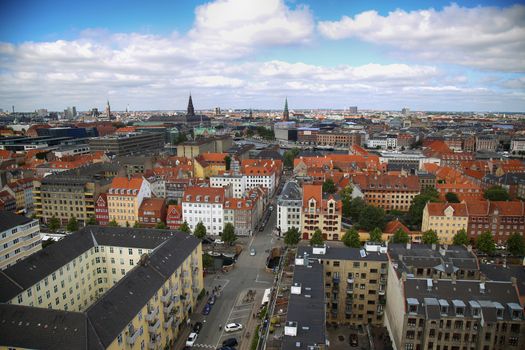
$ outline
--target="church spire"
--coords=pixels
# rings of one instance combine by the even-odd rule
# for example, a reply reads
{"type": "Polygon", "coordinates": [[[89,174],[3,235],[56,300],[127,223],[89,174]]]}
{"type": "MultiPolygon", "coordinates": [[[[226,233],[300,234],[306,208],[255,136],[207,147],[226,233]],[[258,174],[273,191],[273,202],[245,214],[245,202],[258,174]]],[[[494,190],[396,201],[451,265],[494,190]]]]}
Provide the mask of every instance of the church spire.
{"type": "Polygon", "coordinates": [[[194,116],[195,114],[194,108],[193,105],[191,93],[190,92],[189,98],[187,110],[187,115],[190,116],[194,116]]]}
{"type": "Polygon", "coordinates": [[[288,121],[289,119],[289,114],[287,98],[286,96],[285,100],[285,104],[283,112],[283,121],[288,121]]]}

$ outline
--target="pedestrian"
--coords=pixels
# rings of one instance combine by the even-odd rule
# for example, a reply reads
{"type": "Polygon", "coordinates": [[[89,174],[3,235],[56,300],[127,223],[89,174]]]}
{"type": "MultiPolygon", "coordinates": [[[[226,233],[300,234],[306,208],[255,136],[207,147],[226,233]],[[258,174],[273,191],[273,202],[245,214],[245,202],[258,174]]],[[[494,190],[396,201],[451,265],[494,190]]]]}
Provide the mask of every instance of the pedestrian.
{"type": "Polygon", "coordinates": [[[209,295],[209,291],[207,289],[206,294],[208,297],[209,295]]]}

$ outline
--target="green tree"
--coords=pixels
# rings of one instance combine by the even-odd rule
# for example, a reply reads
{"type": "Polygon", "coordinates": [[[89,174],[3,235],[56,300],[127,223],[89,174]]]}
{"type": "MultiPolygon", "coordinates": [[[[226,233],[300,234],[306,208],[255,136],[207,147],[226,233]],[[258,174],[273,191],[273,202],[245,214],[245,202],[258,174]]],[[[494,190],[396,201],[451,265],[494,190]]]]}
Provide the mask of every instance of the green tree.
{"type": "Polygon", "coordinates": [[[452,203],[460,203],[459,197],[458,197],[456,193],[451,192],[447,192],[445,195],[445,198],[447,202],[452,203]]]}
{"type": "Polygon", "coordinates": [[[235,229],[232,223],[229,222],[225,224],[221,237],[223,241],[231,245],[232,244],[236,241],[237,237],[235,233],[235,229]]]}
{"type": "Polygon", "coordinates": [[[299,230],[295,227],[290,227],[285,234],[284,239],[285,244],[289,246],[294,246],[298,244],[300,240],[301,236],[299,230]]]}
{"type": "Polygon", "coordinates": [[[358,197],[353,199],[349,202],[349,207],[348,212],[349,216],[353,222],[358,222],[361,211],[367,206],[365,202],[362,198],[358,197]]]}
{"type": "Polygon", "coordinates": [[[130,224],[127,220],[126,223],[126,227],[130,227],[130,224]]]}
{"type": "Polygon", "coordinates": [[[369,231],[373,230],[375,228],[379,228],[380,230],[384,227],[385,223],[384,221],[385,217],[385,213],[383,209],[378,207],[370,206],[365,206],[361,211],[359,215],[358,224],[359,228],[369,231]]]}
{"type": "Polygon", "coordinates": [[[164,222],[160,222],[156,224],[155,228],[158,229],[166,229],[168,228],[166,224],[164,222]]]}
{"type": "Polygon", "coordinates": [[[342,215],[345,219],[346,218],[350,217],[350,212],[352,197],[351,198],[352,193],[352,189],[353,190],[351,186],[346,186],[346,187],[342,189],[339,193],[340,198],[342,203],[342,215]]]}
{"type": "Polygon", "coordinates": [[[433,188],[425,188],[419,195],[415,196],[409,209],[408,213],[407,218],[410,224],[418,228],[421,226],[423,212],[427,202],[439,202],[439,193],[433,188]]]}
{"type": "Polygon", "coordinates": [[[323,245],[324,241],[321,230],[320,229],[316,229],[310,240],[310,245],[312,246],[319,245],[323,245]]]}
{"type": "Polygon", "coordinates": [[[115,219],[111,220],[113,221],[108,222],[107,226],[112,227],[119,227],[119,226],[115,219]]]}
{"type": "Polygon", "coordinates": [[[191,230],[187,222],[185,221],[184,221],[179,228],[179,231],[185,232],[186,233],[191,234],[191,230]]]}
{"type": "Polygon", "coordinates": [[[494,253],[496,249],[495,242],[492,233],[489,231],[485,231],[479,235],[476,241],[476,245],[478,250],[489,255],[494,253]]]}
{"type": "Polygon", "coordinates": [[[89,217],[87,221],[86,220],[86,225],[98,225],[98,223],[95,217],[89,217]]]}
{"type": "Polygon", "coordinates": [[[456,245],[467,245],[469,244],[469,240],[466,232],[465,229],[460,229],[453,237],[453,244],[456,245]]]}
{"type": "Polygon", "coordinates": [[[231,158],[228,154],[224,159],[225,163],[225,170],[228,171],[230,170],[231,162],[232,159],[231,158]]]}
{"type": "Polygon", "coordinates": [[[395,243],[402,243],[404,244],[409,242],[410,240],[408,233],[406,233],[403,229],[399,228],[394,234],[392,237],[392,242],[395,243]]]}
{"type": "Polygon", "coordinates": [[[342,238],[343,243],[348,247],[358,248],[361,247],[361,244],[358,231],[352,228],[353,229],[348,229],[345,233],[342,238]]]}
{"type": "Polygon", "coordinates": [[[60,229],[60,223],[59,219],[58,219],[53,215],[50,219],[48,223],[48,228],[52,231],[50,232],[55,232],[59,227],[60,229]]]}
{"type": "Polygon", "coordinates": [[[427,244],[437,244],[439,243],[439,239],[437,234],[436,232],[432,230],[427,230],[429,231],[425,231],[422,235],[422,243],[427,244]]]}
{"type": "Polygon", "coordinates": [[[509,192],[500,186],[492,186],[484,191],[484,198],[488,200],[495,201],[506,201],[510,200],[509,192]]]}
{"type": "Polygon", "coordinates": [[[141,226],[139,222],[137,221],[135,221],[133,225],[133,228],[141,228],[141,226]]]}
{"type": "Polygon", "coordinates": [[[170,205],[177,205],[177,200],[172,199],[168,201],[167,203],[168,207],[170,205]]]}
{"type": "Polygon", "coordinates": [[[333,180],[332,179],[328,179],[323,183],[322,188],[323,193],[326,193],[333,194],[337,192],[336,186],[333,180]]]}
{"type": "Polygon", "coordinates": [[[511,234],[507,240],[507,250],[513,255],[517,256],[521,256],[525,255],[525,241],[522,235],[516,232],[512,234],[511,234]]]}
{"type": "Polygon", "coordinates": [[[75,232],[79,230],[78,222],[74,216],[71,216],[71,217],[68,222],[66,228],[67,231],[71,232],[75,232]]]}
{"type": "Polygon", "coordinates": [[[203,254],[203,267],[206,268],[210,268],[213,266],[214,260],[213,262],[213,257],[208,254],[203,254]]]}
{"type": "Polygon", "coordinates": [[[383,233],[381,228],[377,227],[372,230],[371,230],[369,234],[370,237],[370,241],[375,242],[381,242],[383,241],[382,237],[383,233]]]}
{"type": "Polygon", "coordinates": [[[300,151],[300,149],[298,148],[294,148],[284,152],[283,156],[284,160],[284,166],[289,169],[292,169],[294,166],[294,159],[299,155],[300,151]]]}
{"type": "Polygon", "coordinates": [[[197,238],[202,239],[206,236],[207,232],[205,225],[201,222],[199,222],[196,226],[194,232],[194,234],[197,238]]]}

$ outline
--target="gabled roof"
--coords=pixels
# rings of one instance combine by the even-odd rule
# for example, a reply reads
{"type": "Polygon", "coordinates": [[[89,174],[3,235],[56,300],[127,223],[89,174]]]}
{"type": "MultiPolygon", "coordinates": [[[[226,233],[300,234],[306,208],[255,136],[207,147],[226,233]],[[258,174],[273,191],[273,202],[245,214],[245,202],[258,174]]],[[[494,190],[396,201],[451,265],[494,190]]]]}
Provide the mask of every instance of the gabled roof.
{"type": "Polygon", "coordinates": [[[128,177],[115,177],[114,179],[113,177],[111,188],[114,189],[121,189],[140,190],[141,187],[144,180],[142,177],[126,178],[128,177]]]}
{"type": "Polygon", "coordinates": [[[453,212],[452,216],[457,217],[467,217],[468,215],[467,205],[464,203],[440,203],[428,202],[427,204],[428,212],[430,216],[445,216],[445,211],[448,208],[452,208],[453,212]]]}
{"type": "Polygon", "coordinates": [[[383,233],[392,234],[399,230],[400,229],[407,233],[408,234],[410,234],[410,230],[402,223],[397,219],[388,222],[383,230],[383,233]]]}

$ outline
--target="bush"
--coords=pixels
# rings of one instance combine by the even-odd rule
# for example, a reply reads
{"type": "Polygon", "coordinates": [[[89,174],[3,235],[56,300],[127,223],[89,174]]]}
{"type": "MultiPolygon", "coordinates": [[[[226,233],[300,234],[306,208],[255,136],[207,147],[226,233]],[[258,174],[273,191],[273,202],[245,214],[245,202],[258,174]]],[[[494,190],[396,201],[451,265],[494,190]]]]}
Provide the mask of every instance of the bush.
{"type": "Polygon", "coordinates": [[[257,325],[255,329],[255,333],[253,338],[252,339],[251,345],[250,349],[252,350],[256,350],[259,340],[259,333],[260,325],[257,325]]]}

